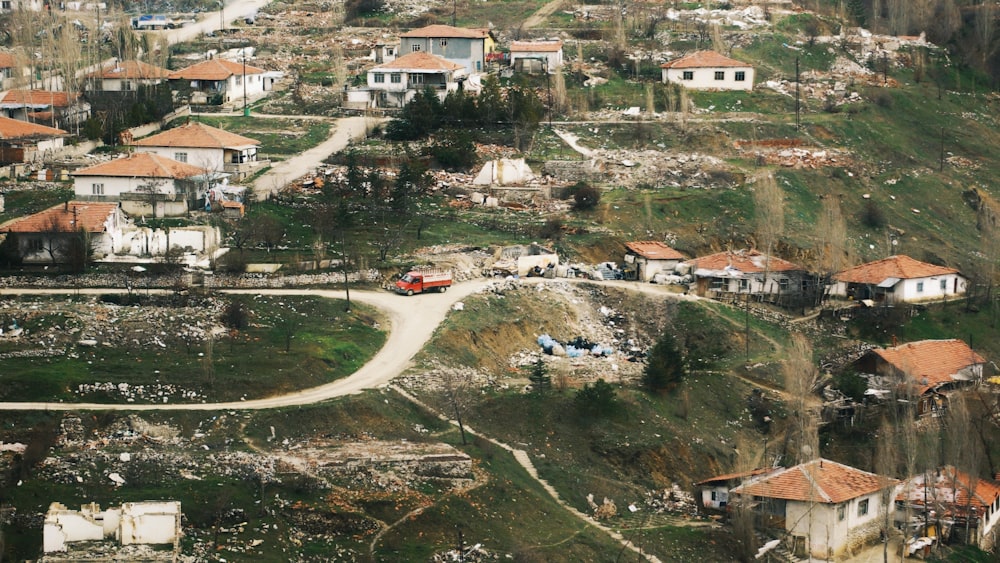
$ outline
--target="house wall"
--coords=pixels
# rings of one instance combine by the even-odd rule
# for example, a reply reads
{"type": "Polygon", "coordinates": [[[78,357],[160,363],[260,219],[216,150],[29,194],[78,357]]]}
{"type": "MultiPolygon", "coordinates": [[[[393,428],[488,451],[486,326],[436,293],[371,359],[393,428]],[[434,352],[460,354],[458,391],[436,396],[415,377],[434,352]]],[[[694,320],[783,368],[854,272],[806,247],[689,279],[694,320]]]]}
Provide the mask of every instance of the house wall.
{"type": "Polygon", "coordinates": [[[159,502],[123,503],[119,539],[122,545],[143,544],[168,544],[173,543],[179,538],[180,503],[176,501],[159,502]]]}
{"type": "Polygon", "coordinates": [[[485,55],[493,50],[493,41],[489,39],[451,38],[425,38],[401,37],[400,57],[415,51],[421,51],[441,56],[447,60],[465,66],[467,74],[482,72],[485,67],[485,55]]]}
{"type": "Polygon", "coordinates": [[[515,67],[517,59],[533,59],[541,61],[544,60],[547,69],[552,70],[563,65],[563,54],[561,49],[554,52],[516,52],[512,51],[510,54],[510,66],[515,67]]]}
{"type": "Polygon", "coordinates": [[[728,488],[724,484],[719,486],[705,487],[702,488],[702,506],[706,508],[715,509],[723,509],[727,506],[728,500],[728,488]]]}
{"type": "Polygon", "coordinates": [[[801,293],[805,273],[798,271],[789,272],[769,272],[765,282],[764,274],[751,274],[740,277],[722,277],[696,276],[698,281],[697,286],[699,294],[707,295],[712,292],[746,293],[757,294],[792,295],[801,293]],[[748,279],[746,287],[741,286],[741,280],[748,279]],[[782,280],[787,280],[786,288],[782,290],[782,280]]]}
{"type": "Polygon", "coordinates": [[[644,257],[636,255],[628,254],[625,261],[629,263],[629,256],[633,256],[632,261],[637,267],[637,281],[650,282],[657,273],[673,273],[676,266],[681,260],[666,260],[648,259],[644,257]]]}
{"type": "Polygon", "coordinates": [[[853,550],[871,542],[879,533],[879,516],[881,508],[880,494],[873,493],[838,504],[818,502],[814,503],[792,501],[786,502],[786,528],[792,535],[806,537],[812,556],[817,558],[838,557],[849,548],[853,550]],[[867,513],[863,515],[858,514],[859,506],[866,499],[868,503],[867,513]],[[840,506],[844,506],[844,520],[838,519],[838,510],[840,506]]]}
{"type": "Polygon", "coordinates": [[[741,90],[748,91],[753,89],[754,79],[754,67],[746,67],[720,67],[677,69],[671,68],[661,69],[661,79],[663,83],[673,82],[684,86],[689,89],[704,90],[741,90]],[[745,72],[745,79],[741,81],[735,81],[736,72],[745,72]],[[715,72],[724,72],[724,80],[715,80],[715,72]],[[692,79],[686,81],[683,77],[685,72],[693,73],[692,79]]]}
{"type": "Polygon", "coordinates": [[[93,82],[100,85],[101,91],[134,91],[141,85],[151,86],[161,83],[163,79],[116,79],[103,79],[93,82]]]}
{"type": "Polygon", "coordinates": [[[948,296],[961,294],[965,293],[966,283],[965,278],[957,274],[950,274],[925,278],[901,280],[896,286],[893,299],[903,301],[912,302],[939,299],[948,296]],[[940,288],[943,281],[945,288],[940,288]],[[956,293],[956,279],[958,289],[956,293]]]}
{"type": "Polygon", "coordinates": [[[189,248],[198,253],[212,252],[220,246],[221,234],[219,228],[207,226],[192,226],[190,227],[175,227],[170,229],[169,233],[161,229],[154,230],[147,227],[143,227],[131,229],[124,233],[121,253],[134,256],[161,256],[165,254],[168,247],[184,249],[189,248]]]}
{"type": "Polygon", "coordinates": [[[104,539],[104,531],[103,522],[95,519],[91,515],[76,511],[69,510],[64,507],[60,509],[51,508],[46,515],[43,527],[43,551],[47,553],[67,551],[67,543],[75,542],[100,540],[104,539]]]}
{"type": "MultiPolygon", "coordinates": [[[[237,74],[229,77],[225,84],[224,101],[229,101],[242,100],[244,95],[243,74],[237,74]]],[[[264,94],[265,89],[265,83],[263,74],[246,74],[246,97],[251,98],[264,94]]]]}
{"type": "Polygon", "coordinates": [[[187,157],[187,163],[196,166],[212,171],[221,172],[224,168],[225,163],[224,150],[220,148],[203,148],[169,147],[135,146],[137,152],[151,153],[168,158],[176,160],[175,156],[179,153],[186,153],[187,157]]]}

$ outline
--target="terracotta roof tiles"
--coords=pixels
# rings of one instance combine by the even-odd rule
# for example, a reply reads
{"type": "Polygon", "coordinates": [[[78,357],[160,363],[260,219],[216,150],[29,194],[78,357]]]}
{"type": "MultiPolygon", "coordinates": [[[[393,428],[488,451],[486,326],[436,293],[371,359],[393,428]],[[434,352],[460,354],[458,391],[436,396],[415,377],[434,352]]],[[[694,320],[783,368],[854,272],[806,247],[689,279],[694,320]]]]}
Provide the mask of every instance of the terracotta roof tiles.
{"type": "Polygon", "coordinates": [[[55,136],[68,135],[66,131],[33,123],[0,116],[0,140],[20,139],[29,138],[46,138],[55,136]]]}
{"type": "Polygon", "coordinates": [[[876,348],[871,351],[901,372],[919,383],[918,393],[922,394],[928,390],[948,382],[954,381],[953,375],[973,365],[985,363],[985,359],[973,350],[963,340],[951,339],[949,340],[927,340],[909,343],[890,348],[876,348]]]}
{"type": "Polygon", "coordinates": [[[770,272],[795,271],[805,271],[804,267],[773,256],[768,259],[766,255],[755,250],[747,250],[743,251],[726,251],[690,260],[687,263],[692,265],[695,270],[708,270],[712,271],[735,270],[742,273],[763,273],[766,269],[770,272]]]}
{"type": "Polygon", "coordinates": [[[699,486],[714,483],[722,483],[737,479],[743,479],[781,470],[777,468],[758,468],[749,471],[737,472],[715,476],[696,483],[694,484],[699,486]]]}
{"type": "Polygon", "coordinates": [[[887,486],[886,478],[826,459],[817,459],[756,480],[736,488],[733,493],[805,502],[837,504],[878,491],[887,486]]]}
{"type": "Polygon", "coordinates": [[[173,79],[218,81],[225,80],[234,75],[253,74],[263,74],[265,70],[248,65],[244,68],[243,62],[237,62],[216,58],[201,62],[180,70],[170,73],[169,78],[173,79]]]}
{"type": "Polygon", "coordinates": [[[135,153],[126,157],[78,170],[71,175],[76,176],[97,176],[120,177],[156,178],[182,179],[204,174],[209,171],[192,165],[149,153],[135,153]]]}
{"type": "Polygon", "coordinates": [[[625,243],[626,249],[638,255],[648,259],[659,260],[685,260],[684,256],[664,243],[657,241],[635,241],[625,243]]]}
{"type": "Polygon", "coordinates": [[[515,41],[510,44],[509,52],[557,52],[562,49],[563,44],[562,41],[551,41],[529,42],[523,42],[515,41]]]}
{"type": "Polygon", "coordinates": [[[957,269],[939,266],[919,261],[904,255],[895,255],[884,259],[859,265],[839,272],[832,277],[836,281],[870,284],[878,284],[889,278],[908,279],[922,278],[957,273],[957,269]]]}
{"type": "Polygon", "coordinates": [[[714,51],[699,51],[665,63],[661,65],[661,68],[674,68],[678,69],[697,68],[708,68],[735,67],[748,68],[752,65],[724,56],[714,51]]]}
{"type": "Polygon", "coordinates": [[[946,515],[964,515],[969,507],[975,507],[980,514],[1000,496],[1000,483],[993,481],[973,477],[951,466],[945,466],[934,470],[916,475],[907,480],[899,490],[895,500],[905,501],[911,504],[922,506],[926,500],[936,507],[942,507],[946,515]]]}
{"type": "Polygon", "coordinates": [[[196,148],[234,148],[259,145],[260,141],[249,138],[198,122],[190,122],[184,125],[176,127],[134,142],[134,145],[144,147],[173,147],[196,148]]]}
{"type": "Polygon", "coordinates": [[[9,90],[0,102],[6,104],[18,104],[59,107],[67,107],[78,98],[78,95],[61,92],[41,90],[9,90]]]}
{"type": "Polygon", "coordinates": [[[171,72],[166,69],[135,60],[127,60],[115,63],[88,75],[87,77],[107,79],[147,79],[168,78],[171,72]]]}
{"type": "Polygon", "coordinates": [[[431,71],[452,71],[464,69],[464,66],[447,60],[439,56],[420,51],[407,54],[392,61],[384,63],[373,68],[373,70],[394,71],[422,70],[431,71]]]}
{"type": "Polygon", "coordinates": [[[110,214],[118,207],[118,203],[104,203],[71,201],[11,222],[0,229],[4,232],[25,233],[36,233],[56,231],[61,232],[72,232],[83,228],[90,232],[101,232],[105,230],[104,224],[110,214]]]}
{"type": "Polygon", "coordinates": [[[12,68],[16,67],[16,62],[15,57],[12,53],[6,52],[0,52],[0,68],[12,68]]]}
{"type": "Polygon", "coordinates": [[[480,28],[461,28],[445,25],[435,24],[403,33],[399,37],[434,38],[458,38],[483,39],[489,36],[490,33],[488,29],[480,28]]]}

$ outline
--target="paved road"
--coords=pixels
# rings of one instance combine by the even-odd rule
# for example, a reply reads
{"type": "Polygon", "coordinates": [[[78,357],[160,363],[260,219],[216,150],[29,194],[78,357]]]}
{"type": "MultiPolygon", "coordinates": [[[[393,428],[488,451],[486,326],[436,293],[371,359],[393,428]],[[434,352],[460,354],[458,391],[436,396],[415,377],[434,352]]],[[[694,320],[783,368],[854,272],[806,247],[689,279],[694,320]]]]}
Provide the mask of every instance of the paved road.
{"type": "Polygon", "coordinates": [[[194,23],[174,30],[154,31],[148,31],[142,33],[155,34],[166,38],[170,45],[191,40],[210,32],[220,30],[224,20],[226,27],[230,27],[230,22],[255,14],[261,9],[269,4],[271,0],[237,0],[226,5],[222,11],[209,12],[201,14],[202,18],[194,23]]]}

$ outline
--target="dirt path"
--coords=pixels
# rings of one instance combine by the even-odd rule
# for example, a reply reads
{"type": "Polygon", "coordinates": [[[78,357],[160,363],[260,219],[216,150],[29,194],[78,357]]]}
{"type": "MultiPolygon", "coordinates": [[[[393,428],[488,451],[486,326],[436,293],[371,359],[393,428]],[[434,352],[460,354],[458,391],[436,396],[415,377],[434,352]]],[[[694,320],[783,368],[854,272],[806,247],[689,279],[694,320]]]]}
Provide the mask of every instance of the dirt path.
{"type": "Polygon", "coordinates": [[[553,0],[543,6],[533,14],[524,20],[521,27],[522,30],[527,30],[536,27],[540,24],[549,16],[562,6],[564,0],[553,0]]]}
{"type": "Polygon", "coordinates": [[[590,158],[594,156],[594,151],[586,148],[578,144],[578,138],[571,133],[563,131],[557,129],[553,129],[553,132],[577,152],[584,156],[590,158]]]}
{"type": "Polygon", "coordinates": [[[373,118],[359,117],[349,117],[336,120],[330,135],[327,139],[318,145],[306,151],[274,165],[266,172],[256,179],[253,185],[254,191],[259,199],[265,199],[269,194],[276,193],[286,185],[319,165],[329,156],[346,148],[351,141],[362,139],[376,126],[379,121],[373,118]]]}

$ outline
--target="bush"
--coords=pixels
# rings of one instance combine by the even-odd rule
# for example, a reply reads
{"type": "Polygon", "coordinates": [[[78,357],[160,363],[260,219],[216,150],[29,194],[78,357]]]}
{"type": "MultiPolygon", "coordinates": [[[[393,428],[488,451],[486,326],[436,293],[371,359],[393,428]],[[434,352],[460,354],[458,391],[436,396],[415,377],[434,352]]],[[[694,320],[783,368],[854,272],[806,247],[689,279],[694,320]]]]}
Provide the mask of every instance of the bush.
{"type": "Polygon", "coordinates": [[[883,90],[878,90],[873,96],[873,100],[876,105],[882,108],[886,109],[890,109],[893,105],[893,98],[890,92],[883,90]]]}
{"type": "Polygon", "coordinates": [[[619,409],[619,404],[614,387],[600,378],[597,382],[587,384],[578,391],[573,399],[579,414],[586,418],[603,417],[614,413],[619,409]]]}
{"type": "Polygon", "coordinates": [[[572,190],[574,202],[574,209],[578,211],[584,211],[594,209],[600,202],[601,194],[600,190],[584,182],[579,182],[574,186],[572,190]]]}
{"type": "Polygon", "coordinates": [[[439,141],[432,145],[428,151],[437,161],[441,166],[447,169],[469,169],[476,163],[476,149],[471,137],[467,132],[455,131],[442,136],[439,141]]]}
{"type": "Polygon", "coordinates": [[[871,199],[867,200],[864,208],[861,213],[861,222],[870,228],[877,229],[885,227],[887,223],[884,213],[875,201],[871,199]]]}
{"type": "Polygon", "coordinates": [[[847,396],[858,402],[862,401],[868,386],[867,381],[858,374],[849,372],[844,372],[834,376],[834,387],[839,390],[847,396]]]}
{"type": "Polygon", "coordinates": [[[548,218],[538,231],[538,237],[549,240],[558,240],[562,237],[563,222],[561,218],[548,218]]]}
{"type": "Polygon", "coordinates": [[[241,301],[232,301],[226,307],[221,318],[222,323],[228,328],[239,330],[245,329],[249,323],[249,314],[243,302],[241,301]]]}

